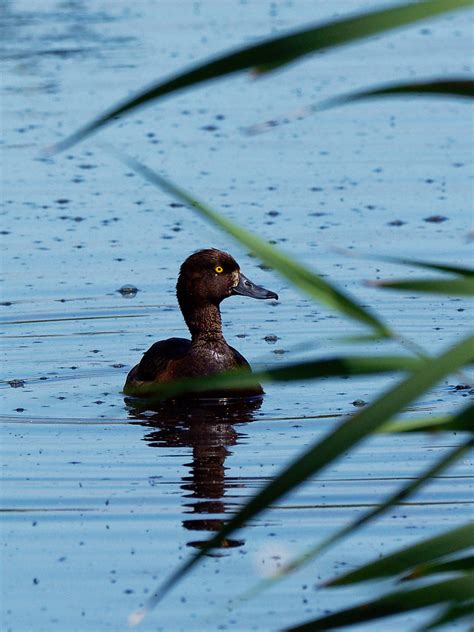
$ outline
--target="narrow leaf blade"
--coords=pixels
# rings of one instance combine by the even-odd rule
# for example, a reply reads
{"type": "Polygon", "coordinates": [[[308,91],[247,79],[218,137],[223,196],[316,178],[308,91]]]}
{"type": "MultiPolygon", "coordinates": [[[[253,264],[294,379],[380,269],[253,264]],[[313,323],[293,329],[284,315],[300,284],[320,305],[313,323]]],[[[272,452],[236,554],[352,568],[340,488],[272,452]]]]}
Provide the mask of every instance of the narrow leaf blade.
{"type": "Polygon", "coordinates": [[[434,574],[458,572],[474,572],[474,555],[470,555],[463,557],[454,559],[450,559],[446,561],[440,561],[428,562],[415,567],[409,574],[403,577],[403,581],[411,581],[434,574]]]}
{"type": "Polygon", "coordinates": [[[216,374],[202,378],[185,379],[164,384],[149,384],[142,386],[137,386],[125,391],[127,395],[139,397],[144,396],[154,396],[160,399],[174,397],[181,394],[197,393],[205,391],[224,389],[240,389],[249,387],[262,382],[266,383],[311,380],[329,377],[356,375],[379,374],[396,371],[412,371],[421,367],[424,361],[407,356],[343,356],[295,363],[279,367],[251,373],[243,370],[216,374]]]}
{"type": "Polygon", "coordinates": [[[375,281],[368,284],[374,287],[399,291],[410,291],[455,296],[474,296],[474,279],[465,277],[466,278],[440,279],[408,279],[388,281],[375,281]]]}
{"type": "Polygon", "coordinates": [[[432,630],[442,625],[444,625],[466,618],[472,619],[474,615],[474,600],[469,600],[463,603],[454,603],[448,606],[441,614],[437,616],[423,628],[423,632],[425,631],[432,630]]]}
{"type": "Polygon", "coordinates": [[[465,431],[474,432],[474,405],[470,405],[459,414],[454,416],[446,416],[438,418],[428,418],[391,421],[380,428],[378,432],[386,433],[440,431],[465,431]]]}
{"type": "Polygon", "coordinates": [[[384,86],[378,86],[374,88],[351,93],[334,97],[325,101],[314,107],[314,109],[320,110],[377,97],[410,96],[445,96],[458,97],[468,99],[474,98],[474,81],[465,79],[441,79],[436,81],[396,83],[384,86]]]}
{"type": "Polygon", "coordinates": [[[459,266],[451,264],[441,264],[437,262],[425,261],[415,259],[390,256],[372,255],[367,257],[365,255],[364,257],[372,260],[381,261],[412,267],[419,267],[419,268],[435,270],[458,275],[470,277],[474,276],[474,269],[463,266],[459,266]]]}

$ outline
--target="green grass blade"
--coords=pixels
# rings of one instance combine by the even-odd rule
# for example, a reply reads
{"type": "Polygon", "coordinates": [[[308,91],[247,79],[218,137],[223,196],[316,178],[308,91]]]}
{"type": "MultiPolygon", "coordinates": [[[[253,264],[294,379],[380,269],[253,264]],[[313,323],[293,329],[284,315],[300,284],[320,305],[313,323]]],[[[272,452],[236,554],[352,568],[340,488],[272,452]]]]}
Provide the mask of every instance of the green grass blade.
{"type": "Polygon", "coordinates": [[[474,296],[474,279],[466,277],[463,278],[444,279],[407,279],[388,281],[372,281],[367,284],[374,287],[392,290],[403,291],[407,290],[416,292],[437,294],[455,296],[474,296]]]}
{"type": "Polygon", "coordinates": [[[311,270],[298,263],[278,249],[256,235],[223,216],[182,189],[146,166],[130,157],[115,151],[113,152],[122,162],[135,171],[152,184],[160,188],[194,209],[199,215],[225,231],[256,254],[263,261],[269,265],[311,297],[343,314],[371,327],[378,333],[387,337],[391,335],[387,327],[373,314],[361,306],[347,294],[338,289],[311,270]]]}
{"type": "Polygon", "coordinates": [[[370,434],[377,430],[380,426],[444,377],[472,360],[474,337],[470,337],[458,343],[442,354],[433,358],[420,369],[393,388],[385,392],[370,405],[345,421],[331,434],[299,456],[267,485],[252,498],[203,547],[180,566],[164,581],[148,600],[143,609],[131,615],[130,620],[132,624],[138,623],[163,597],[176,584],[212,549],[219,545],[223,539],[227,537],[277,500],[299,485],[310,476],[314,475],[370,434]]]}
{"type": "Polygon", "coordinates": [[[392,577],[408,570],[419,564],[432,561],[468,548],[474,546],[474,524],[470,523],[408,547],[363,566],[326,583],[327,587],[339,586],[388,577],[392,577]]]}
{"type": "Polygon", "coordinates": [[[454,416],[447,416],[436,418],[428,418],[391,421],[381,427],[378,432],[386,433],[415,432],[440,431],[467,431],[474,432],[474,405],[469,405],[460,413],[454,416]]]}
{"type": "Polygon", "coordinates": [[[242,131],[249,135],[254,135],[269,131],[277,127],[298,121],[332,108],[370,98],[389,96],[447,96],[467,99],[474,97],[474,80],[439,79],[441,80],[413,83],[393,84],[341,95],[324,100],[271,119],[245,127],[242,131]]]}
{"type": "Polygon", "coordinates": [[[411,581],[434,574],[458,572],[474,572],[474,555],[471,555],[463,557],[439,562],[428,562],[417,566],[407,575],[402,578],[403,581],[411,581]]]}
{"type": "Polygon", "coordinates": [[[210,61],[195,66],[166,80],[155,83],[132,97],[115,106],[53,147],[52,152],[62,151],[96,131],[116,118],[165,96],[204,82],[251,68],[256,68],[263,72],[323,49],[339,46],[418,21],[472,5],[472,0],[427,0],[420,2],[414,2],[337,20],[281,36],[273,37],[263,42],[215,58],[210,61]]]}
{"type": "Polygon", "coordinates": [[[365,344],[375,342],[381,342],[388,338],[377,333],[373,334],[369,334],[353,335],[329,337],[325,339],[334,343],[351,344],[365,344]]]}
{"type": "Polygon", "coordinates": [[[210,390],[246,388],[261,383],[312,380],[321,378],[354,375],[379,374],[396,371],[412,371],[420,368],[424,361],[408,356],[342,356],[294,363],[283,366],[251,373],[245,370],[226,372],[200,378],[192,378],[171,382],[167,384],[153,384],[126,390],[125,394],[133,396],[154,396],[159,399],[168,398],[184,393],[196,393],[210,390]]]}
{"type": "Polygon", "coordinates": [[[422,628],[423,632],[434,629],[443,625],[466,618],[472,619],[474,615],[474,599],[463,603],[456,603],[449,606],[444,610],[430,622],[422,628]]]}
{"type": "Polygon", "coordinates": [[[463,79],[442,79],[433,81],[419,82],[396,83],[351,93],[331,98],[317,105],[313,106],[313,110],[320,110],[377,97],[410,96],[450,96],[473,99],[474,97],[474,81],[463,79]]]}
{"type": "MultiPolygon", "coordinates": [[[[425,269],[435,270],[458,275],[470,277],[474,276],[474,269],[448,264],[442,264],[435,262],[420,261],[415,259],[390,256],[374,255],[362,256],[365,259],[380,261],[413,267],[419,267],[425,269]]],[[[355,256],[352,253],[351,256],[355,256]]]]}
{"type": "Polygon", "coordinates": [[[346,609],[324,617],[319,618],[295,627],[289,628],[290,632],[305,632],[326,630],[344,626],[348,626],[402,613],[417,609],[449,602],[460,602],[474,598],[474,572],[459,577],[414,589],[394,592],[375,600],[355,607],[346,609]]]}

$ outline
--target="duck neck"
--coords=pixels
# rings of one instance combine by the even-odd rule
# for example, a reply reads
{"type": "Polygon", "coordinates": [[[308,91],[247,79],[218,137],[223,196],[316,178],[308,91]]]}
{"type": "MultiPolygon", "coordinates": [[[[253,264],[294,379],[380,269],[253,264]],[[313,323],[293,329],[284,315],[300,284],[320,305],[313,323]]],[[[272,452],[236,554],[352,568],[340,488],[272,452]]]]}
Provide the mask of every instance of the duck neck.
{"type": "Polygon", "coordinates": [[[222,330],[222,323],[219,305],[208,303],[197,305],[196,304],[190,305],[184,301],[180,301],[181,310],[192,337],[192,344],[196,344],[200,342],[218,341],[220,342],[224,341],[222,330]]]}

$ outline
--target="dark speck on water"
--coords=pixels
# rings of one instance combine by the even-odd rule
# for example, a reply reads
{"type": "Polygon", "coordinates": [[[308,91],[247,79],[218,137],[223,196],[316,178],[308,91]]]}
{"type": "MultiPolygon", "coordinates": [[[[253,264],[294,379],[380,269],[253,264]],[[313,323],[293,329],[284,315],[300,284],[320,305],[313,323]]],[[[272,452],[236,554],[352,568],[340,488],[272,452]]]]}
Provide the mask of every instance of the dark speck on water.
{"type": "Polygon", "coordinates": [[[448,217],[441,215],[434,215],[424,218],[425,223],[426,222],[431,223],[442,223],[448,220],[448,217]]]}

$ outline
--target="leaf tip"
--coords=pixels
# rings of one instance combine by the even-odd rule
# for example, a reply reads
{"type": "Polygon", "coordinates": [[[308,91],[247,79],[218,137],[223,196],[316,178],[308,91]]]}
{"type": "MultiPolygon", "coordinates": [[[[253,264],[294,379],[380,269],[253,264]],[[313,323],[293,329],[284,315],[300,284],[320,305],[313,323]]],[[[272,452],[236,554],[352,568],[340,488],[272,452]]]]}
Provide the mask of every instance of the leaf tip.
{"type": "Polygon", "coordinates": [[[55,155],[59,150],[58,144],[56,143],[45,147],[41,148],[39,152],[38,153],[38,158],[41,160],[48,159],[55,155]]]}
{"type": "Polygon", "coordinates": [[[146,614],[146,610],[142,608],[137,610],[136,610],[129,615],[128,618],[128,626],[131,628],[135,627],[140,624],[143,619],[145,618],[146,614]]]}
{"type": "Polygon", "coordinates": [[[372,287],[377,288],[384,287],[386,284],[386,282],[381,280],[367,280],[363,282],[366,287],[372,287]]]}

